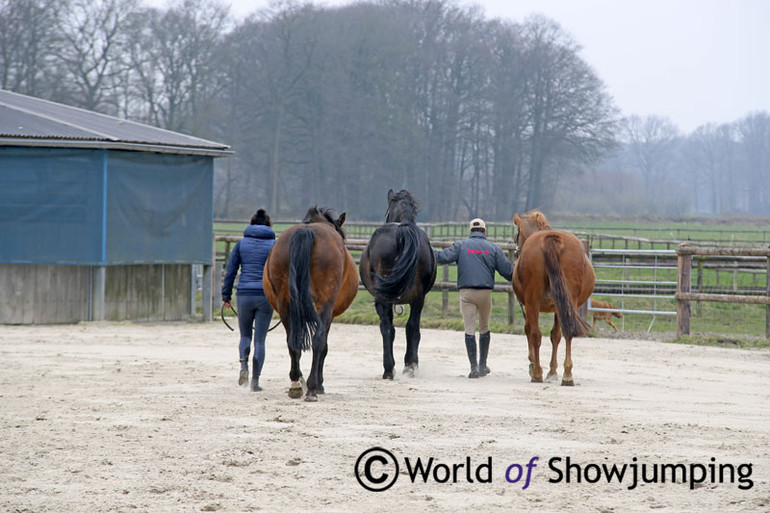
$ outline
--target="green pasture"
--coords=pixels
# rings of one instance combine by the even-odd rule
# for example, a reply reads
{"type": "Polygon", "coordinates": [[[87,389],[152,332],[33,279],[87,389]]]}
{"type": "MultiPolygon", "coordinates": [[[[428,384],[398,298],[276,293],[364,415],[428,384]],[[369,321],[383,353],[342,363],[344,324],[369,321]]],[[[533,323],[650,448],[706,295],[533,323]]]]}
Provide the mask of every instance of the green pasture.
{"type": "MultiPolygon", "coordinates": [[[[703,302],[692,304],[691,336],[681,338],[683,342],[712,344],[730,347],[770,347],[770,343],[765,338],[766,307],[761,305],[703,302]]],[[[615,236],[626,234],[633,237],[661,238],[661,231],[668,227],[680,236],[689,233],[690,240],[731,241],[724,238],[731,228],[744,240],[753,236],[757,246],[769,239],[768,234],[756,226],[744,225],[727,227],[723,225],[716,226],[685,224],[659,224],[641,225],[637,223],[592,223],[592,229],[603,229],[615,236]]],[[[747,293],[764,295],[767,285],[767,274],[760,269],[749,272],[720,268],[704,259],[700,266],[695,258],[692,271],[692,287],[694,292],[700,290],[707,293],[721,293],[729,289],[741,294],[747,293]]],[[[442,291],[434,290],[427,295],[422,321],[424,327],[459,331],[463,329],[457,292],[448,292],[448,310],[446,316],[442,316],[442,291]]],[[[676,315],[631,314],[612,321],[624,332],[659,334],[661,338],[673,339],[676,332],[676,315]]],[[[596,266],[597,280],[651,281],[676,282],[676,269],[613,269],[596,266]]],[[[514,323],[508,324],[509,294],[493,293],[492,332],[524,334],[522,310],[514,298],[514,323]]],[[[623,309],[665,312],[674,312],[677,306],[673,298],[613,297],[603,296],[597,293],[593,298],[612,302],[623,309]]],[[[360,290],[351,307],[334,322],[377,325],[379,321],[375,311],[373,297],[365,290],[360,290]]],[[[241,235],[244,224],[215,224],[216,234],[241,235]]],[[[456,282],[456,266],[448,266],[448,277],[444,278],[443,267],[439,267],[437,281],[456,282]]],[[[541,329],[546,338],[554,322],[552,314],[541,314],[541,329]]],[[[613,329],[602,321],[597,321],[597,335],[614,336],[613,329]]],[[[406,305],[403,314],[395,316],[395,326],[404,328],[410,310],[406,305]]],[[[554,223],[557,228],[581,231],[579,223],[554,223]]],[[[431,226],[432,237],[450,239],[435,226],[431,226]]],[[[464,222],[459,229],[447,223],[445,234],[455,230],[464,231],[464,222]]],[[[224,242],[218,242],[216,251],[223,255],[226,249],[224,242]]],[[[275,230],[279,233],[290,224],[276,223],[275,230]]],[[[495,225],[490,223],[490,232],[494,235],[495,225]]],[[[672,259],[667,265],[676,266],[676,260],[672,259]]],[[[502,277],[497,276],[498,282],[503,283],[502,277]]],[[[377,227],[373,223],[370,233],[377,227]]],[[[629,249],[638,249],[633,244],[629,249]]],[[[501,233],[507,227],[501,226],[501,233]]]]}

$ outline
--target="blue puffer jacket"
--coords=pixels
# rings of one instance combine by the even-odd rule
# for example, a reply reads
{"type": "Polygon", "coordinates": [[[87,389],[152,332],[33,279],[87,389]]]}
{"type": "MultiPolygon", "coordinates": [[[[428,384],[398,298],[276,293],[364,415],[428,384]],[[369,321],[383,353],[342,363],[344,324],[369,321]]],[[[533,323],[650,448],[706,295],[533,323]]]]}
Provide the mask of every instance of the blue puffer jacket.
{"type": "Polygon", "coordinates": [[[237,289],[238,295],[264,295],[262,282],[264,266],[270,251],[275,243],[275,233],[272,228],[262,225],[251,225],[245,228],[243,238],[237,242],[231,253],[228,261],[223,285],[221,293],[223,302],[230,301],[232,297],[232,289],[239,266],[241,269],[241,274],[237,289]]]}

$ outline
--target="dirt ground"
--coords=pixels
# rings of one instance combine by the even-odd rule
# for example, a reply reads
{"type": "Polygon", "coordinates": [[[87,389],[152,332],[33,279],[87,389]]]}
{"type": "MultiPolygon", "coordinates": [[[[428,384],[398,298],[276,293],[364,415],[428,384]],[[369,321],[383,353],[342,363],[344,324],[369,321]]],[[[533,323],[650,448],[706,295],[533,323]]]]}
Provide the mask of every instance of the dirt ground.
{"type": "MultiPolygon", "coordinates": [[[[0,511],[148,511],[400,512],[409,511],[770,511],[770,352],[688,346],[641,340],[579,338],[573,351],[577,387],[529,383],[525,337],[515,335],[493,335],[490,365],[493,373],[478,381],[470,379],[461,333],[424,329],[420,352],[421,368],[415,378],[406,378],[398,365],[395,381],[382,381],[381,345],[378,327],[333,324],[325,370],[325,393],[316,404],[287,398],[289,364],[284,335],[280,328],[269,334],[261,394],[237,387],[237,337],[220,323],[176,323],[176,324],[89,323],[69,326],[0,326],[0,511]],[[603,468],[627,466],[623,482],[599,477],[603,468]],[[359,480],[374,488],[397,476],[396,484],[381,493],[364,489],[359,480]],[[426,483],[414,470],[419,459],[424,469],[433,457],[426,483]],[[366,450],[379,446],[381,459],[358,459],[366,450]],[[687,472],[687,482],[671,483],[670,472],[687,472]],[[649,483],[631,482],[644,466],[649,483]],[[662,466],[682,464],[669,468],[668,482],[661,483],[662,466]],[[570,482],[566,482],[567,458],[570,458],[570,482]]],[[[397,361],[403,361],[404,330],[397,330],[397,361]]],[[[308,373],[309,355],[303,357],[303,370],[308,373]]],[[[544,346],[543,359],[550,355],[550,344],[544,346]]]]}

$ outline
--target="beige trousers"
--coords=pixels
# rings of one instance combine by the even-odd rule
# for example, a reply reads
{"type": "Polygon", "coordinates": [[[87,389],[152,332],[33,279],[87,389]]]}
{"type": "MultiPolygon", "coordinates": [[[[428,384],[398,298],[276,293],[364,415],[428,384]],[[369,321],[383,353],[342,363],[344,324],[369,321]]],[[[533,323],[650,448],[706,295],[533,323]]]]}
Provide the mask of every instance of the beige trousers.
{"type": "Polygon", "coordinates": [[[460,306],[464,324],[465,334],[470,335],[475,335],[476,326],[477,320],[479,327],[479,334],[489,332],[489,323],[491,315],[492,300],[491,302],[492,291],[488,289],[474,289],[466,288],[459,290],[460,306]]]}

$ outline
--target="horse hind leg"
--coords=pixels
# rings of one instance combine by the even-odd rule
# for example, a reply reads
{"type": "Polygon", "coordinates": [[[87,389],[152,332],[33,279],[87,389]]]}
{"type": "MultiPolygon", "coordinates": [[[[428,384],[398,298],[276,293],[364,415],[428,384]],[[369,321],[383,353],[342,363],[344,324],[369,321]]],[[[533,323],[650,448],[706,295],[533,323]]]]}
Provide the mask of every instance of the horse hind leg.
{"type": "Polygon", "coordinates": [[[332,310],[330,306],[321,313],[321,321],[318,328],[313,337],[312,352],[313,350],[313,361],[311,371],[307,380],[307,391],[305,395],[305,401],[310,402],[314,402],[318,400],[317,395],[326,393],[323,387],[323,367],[328,350],[328,335],[331,324],[332,316],[332,310]]]}
{"type": "Polygon", "coordinates": [[[380,320],[379,324],[383,342],[383,364],[384,372],[382,378],[392,380],[394,377],[393,371],[395,364],[395,360],[393,354],[393,345],[395,337],[395,329],[393,325],[393,310],[392,305],[376,301],[375,308],[380,320]]]}
{"type": "Polygon", "coordinates": [[[557,360],[558,348],[561,337],[561,331],[557,314],[554,314],[554,325],[550,334],[550,338],[552,345],[552,351],[549,371],[545,381],[553,381],[558,380],[557,365],[557,360]]]}
{"type": "Polygon", "coordinates": [[[288,396],[293,399],[297,399],[302,397],[304,393],[304,389],[303,384],[304,380],[300,368],[300,363],[301,351],[289,350],[291,361],[290,376],[291,384],[288,392],[288,396]]]}
{"type": "Polygon", "coordinates": [[[536,304],[526,308],[526,320],[525,331],[528,340],[529,358],[529,373],[531,378],[531,382],[543,382],[543,373],[539,356],[540,348],[542,337],[542,333],[539,326],[539,311],[536,304]]]}
{"type": "Polygon", "coordinates": [[[565,337],[565,342],[566,354],[564,362],[564,375],[561,384],[563,386],[574,386],[574,379],[572,373],[573,364],[571,356],[571,349],[572,337],[565,337]]]}
{"type": "Polygon", "coordinates": [[[406,334],[407,344],[404,363],[405,363],[404,374],[408,374],[410,377],[414,377],[419,365],[418,351],[421,338],[420,326],[421,314],[424,304],[424,297],[410,303],[410,313],[409,318],[406,324],[406,334]]]}

